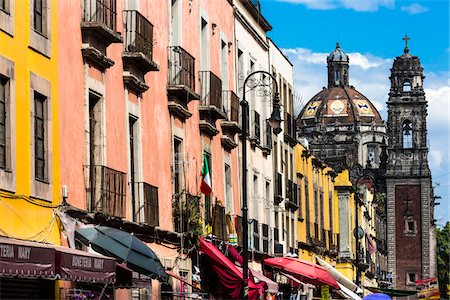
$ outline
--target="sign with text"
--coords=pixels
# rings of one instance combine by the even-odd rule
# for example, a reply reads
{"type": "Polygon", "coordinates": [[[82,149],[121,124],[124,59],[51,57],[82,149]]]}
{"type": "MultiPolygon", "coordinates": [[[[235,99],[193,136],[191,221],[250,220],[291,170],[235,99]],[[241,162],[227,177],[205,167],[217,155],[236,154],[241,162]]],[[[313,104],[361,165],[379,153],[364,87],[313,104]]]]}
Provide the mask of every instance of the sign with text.
{"type": "Polygon", "coordinates": [[[440,293],[439,289],[438,278],[437,277],[433,277],[431,278],[427,278],[415,281],[416,286],[418,291],[418,298],[426,300],[431,299],[440,299],[440,293]]]}

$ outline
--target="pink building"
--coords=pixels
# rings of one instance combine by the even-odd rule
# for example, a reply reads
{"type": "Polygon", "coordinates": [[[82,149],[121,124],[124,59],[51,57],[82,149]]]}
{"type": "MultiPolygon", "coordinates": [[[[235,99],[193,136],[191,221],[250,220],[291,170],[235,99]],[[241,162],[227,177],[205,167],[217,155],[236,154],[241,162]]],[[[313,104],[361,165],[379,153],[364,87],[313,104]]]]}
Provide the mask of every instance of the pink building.
{"type": "MultiPolygon", "coordinates": [[[[106,0],[59,1],[59,30],[60,130],[61,184],[68,189],[66,214],[83,222],[119,228],[131,232],[148,243],[149,247],[159,256],[164,266],[191,283],[193,266],[198,264],[185,254],[194,245],[197,235],[213,233],[222,239],[227,239],[226,214],[233,218],[239,209],[237,135],[238,131],[239,101],[235,93],[233,11],[231,0],[172,1],[106,0]],[[207,198],[199,191],[203,153],[209,162],[212,184],[212,194],[207,198]],[[179,233],[185,233],[182,240],[179,233]]],[[[166,289],[176,293],[181,287],[181,282],[173,278],[169,282],[171,286],[163,286],[153,279],[152,284],[116,291],[116,296],[121,299],[137,294],[152,294],[154,298],[160,298],[166,289]]]]}

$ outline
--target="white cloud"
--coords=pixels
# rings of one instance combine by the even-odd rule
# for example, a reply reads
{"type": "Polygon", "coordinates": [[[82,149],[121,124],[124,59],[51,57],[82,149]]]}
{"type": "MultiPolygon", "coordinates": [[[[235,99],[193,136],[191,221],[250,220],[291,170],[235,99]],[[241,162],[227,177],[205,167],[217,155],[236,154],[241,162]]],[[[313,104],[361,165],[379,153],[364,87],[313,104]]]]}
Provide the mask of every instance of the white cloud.
{"type": "MultiPolygon", "coordinates": [[[[450,130],[450,75],[449,71],[437,73],[424,71],[426,76],[424,84],[428,108],[427,124],[429,145],[429,162],[433,178],[449,172],[450,160],[450,146],[449,142],[450,130]]],[[[379,111],[383,119],[387,121],[387,112],[386,103],[390,86],[389,76],[393,61],[392,57],[387,59],[369,54],[355,53],[347,53],[350,57],[349,82],[372,102],[379,111]]],[[[296,116],[305,104],[327,84],[327,75],[326,58],[328,53],[315,52],[309,49],[301,48],[285,49],[283,51],[294,65],[295,91],[297,98],[303,100],[295,102],[295,110],[296,116]]],[[[442,220],[448,220],[449,216],[445,215],[450,209],[448,188],[436,187],[435,194],[443,197],[440,208],[435,213],[440,227],[442,220]]],[[[440,182],[449,182],[450,175],[433,180],[434,185],[440,182]]]]}
{"type": "Polygon", "coordinates": [[[371,12],[376,11],[382,6],[393,9],[395,5],[395,0],[276,0],[276,1],[296,4],[300,4],[305,5],[308,9],[324,10],[328,10],[335,9],[339,8],[350,9],[357,11],[369,11],[371,12]]]}
{"type": "Polygon", "coordinates": [[[414,3],[408,6],[402,6],[400,9],[405,12],[411,15],[420,14],[429,11],[429,9],[417,3],[414,3]]]}

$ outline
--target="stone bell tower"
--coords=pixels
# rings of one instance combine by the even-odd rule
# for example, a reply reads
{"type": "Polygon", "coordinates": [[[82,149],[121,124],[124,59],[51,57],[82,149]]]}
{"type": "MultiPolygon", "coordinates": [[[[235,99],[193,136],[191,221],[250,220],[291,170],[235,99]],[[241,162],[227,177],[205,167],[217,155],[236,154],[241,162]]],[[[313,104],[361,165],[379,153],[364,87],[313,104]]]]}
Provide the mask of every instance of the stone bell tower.
{"type": "Polygon", "coordinates": [[[393,276],[393,284],[395,288],[415,290],[415,280],[435,276],[434,235],[433,194],[430,170],[428,164],[428,153],[426,120],[427,114],[427,103],[423,86],[424,75],[419,58],[409,53],[408,42],[409,38],[405,35],[405,44],[404,54],[395,58],[390,76],[391,86],[387,103],[388,113],[387,133],[388,137],[388,160],[386,174],[387,196],[387,219],[389,270],[393,276]]]}

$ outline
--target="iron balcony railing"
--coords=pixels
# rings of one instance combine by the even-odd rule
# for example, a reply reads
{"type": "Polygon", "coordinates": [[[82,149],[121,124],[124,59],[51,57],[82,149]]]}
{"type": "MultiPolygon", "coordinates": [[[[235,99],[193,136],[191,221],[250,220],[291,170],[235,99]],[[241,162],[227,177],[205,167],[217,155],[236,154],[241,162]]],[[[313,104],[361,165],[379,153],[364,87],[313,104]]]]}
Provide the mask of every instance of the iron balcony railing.
{"type": "Polygon", "coordinates": [[[138,11],[134,10],[127,10],[123,11],[125,26],[124,44],[125,52],[140,52],[152,61],[153,47],[153,25],[142,15],[138,11]]]}
{"type": "Polygon", "coordinates": [[[223,110],[222,91],[222,82],[220,78],[210,71],[200,71],[201,95],[200,93],[201,99],[201,105],[210,106],[214,106],[220,110],[223,110]]]}
{"type": "Polygon", "coordinates": [[[223,92],[223,104],[224,112],[226,113],[228,121],[235,122],[239,123],[239,106],[240,106],[238,97],[233,91],[227,90],[223,92]]]}
{"type": "Polygon", "coordinates": [[[135,208],[134,220],[138,222],[145,223],[152,226],[159,226],[159,216],[158,193],[158,188],[147,183],[143,182],[134,182],[135,189],[134,210],[135,208]]]}
{"type": "Polygon", "coordinates": [[[180,46],[170,46],[168,52],[168,77],[168,86],[183,86],[191,90],[191,91],[195,91],[195,58],[180,46]]]}
{"type": "Polygon", "coordinates": [[[116,32],[116,23],[117,19],[116,6],[116,0],[84,0],[83,22],[98,23],[104,24],[108,28],[115,32],[116,32]]]}
{"type": "Polygon", "coordinates": [[[97,165],[91,165],[86,167],[87,185],[87,192],[88,206],[91,211],[101,212],[106,214],[124,218],[125,217],[126,191],[126,173],[115,170],[105,166],[97,165]]]}

